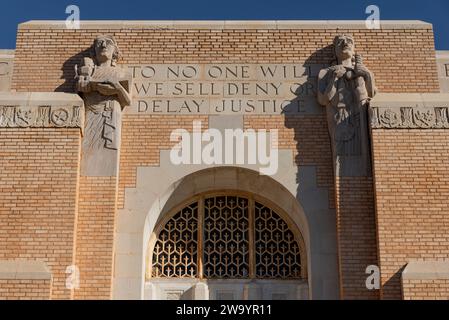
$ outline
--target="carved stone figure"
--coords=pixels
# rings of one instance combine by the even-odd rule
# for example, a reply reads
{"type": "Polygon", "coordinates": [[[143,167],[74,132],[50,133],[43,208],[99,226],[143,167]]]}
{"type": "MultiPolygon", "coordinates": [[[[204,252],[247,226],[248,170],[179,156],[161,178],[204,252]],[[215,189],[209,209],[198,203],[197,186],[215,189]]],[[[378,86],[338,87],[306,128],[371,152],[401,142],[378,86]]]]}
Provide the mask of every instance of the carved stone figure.
{"type": "Polygon", "coordinates": [[[83,139],[81,174],[91,176],[113,176],[117,175],[118,152],[120,144],[121,120],[121,115],[123,108],[131,103],[130,91],[132,79],[130,73],[116,65],[120,55],[119,49],[113,37],[107,36],[100,36],[95,39],[91,49],[91,57],[85,57],[81,66],[76,66],[77,91],[81,93],[85,103],[86,114],[85,121],[85,131],[83,139]]]}
{"type": "Polygon", "coordinates": [[[318,102],[326,107],[327,117],[333,152],[335,169],[335,175],[340,176],[367,176],[371,175],[369,138],[367,114],[367,106],[376,93],[375,81],[372,72],[368,70],[364,64],[361,56],[355,53],[354,39],[348,35],[341,35],[334,38],[335,58],[335,63],[331,66],[320,71],[318,77],[318,102]]]}

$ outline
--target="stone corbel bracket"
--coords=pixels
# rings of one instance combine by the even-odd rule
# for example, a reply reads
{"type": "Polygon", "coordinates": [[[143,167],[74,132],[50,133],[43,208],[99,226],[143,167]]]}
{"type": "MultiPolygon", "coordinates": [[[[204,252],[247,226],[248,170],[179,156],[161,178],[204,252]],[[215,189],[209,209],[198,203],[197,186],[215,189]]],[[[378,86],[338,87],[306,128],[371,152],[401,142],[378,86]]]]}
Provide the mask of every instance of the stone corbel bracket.
{"type": "Polygon", "coordinates": [[[379,94],[376,98],[371,101],[369,111],[370,125],[372,129],[449,129],[449,94],[379,94]]]}
{"type": "Polygon", "coordinates": [[[53,92],[29,92],[21,93],[9,92],[7,93],[0,93],[0,128],[79,128],[83,135],[84,121],[84,101],[76,94],[53,92]]]}

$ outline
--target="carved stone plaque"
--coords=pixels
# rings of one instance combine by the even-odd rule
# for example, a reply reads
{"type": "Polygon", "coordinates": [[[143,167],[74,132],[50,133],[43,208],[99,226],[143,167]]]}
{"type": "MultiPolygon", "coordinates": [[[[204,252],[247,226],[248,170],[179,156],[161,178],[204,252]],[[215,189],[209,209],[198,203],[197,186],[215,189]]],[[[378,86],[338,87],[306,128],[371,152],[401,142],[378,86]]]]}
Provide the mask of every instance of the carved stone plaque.
{"type": "Polygon", "coordinates": [[[316,79],[318,72],[323,65],[311,64],[307,65],[301,64],[150,64],[146,65],[127,65],[132,74],[134,83],[132,88],[133,104],[124,112],[142,114],[288,114],[315,114],[323,112],[315,100],[316,90],[316,79]]]}

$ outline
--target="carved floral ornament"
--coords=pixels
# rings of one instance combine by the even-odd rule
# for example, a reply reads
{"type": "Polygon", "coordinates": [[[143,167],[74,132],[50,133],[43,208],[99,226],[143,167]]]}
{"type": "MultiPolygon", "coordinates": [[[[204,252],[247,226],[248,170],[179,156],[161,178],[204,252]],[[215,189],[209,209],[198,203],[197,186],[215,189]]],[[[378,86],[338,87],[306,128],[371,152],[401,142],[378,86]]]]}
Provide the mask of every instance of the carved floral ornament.
{"type": "Polygon", "coordinates": [[[448,107],[387,107],[370,107],[369,112],[371,128],[374,129],[449,129],[449,104],[448,107]]]}
{"type": "Polygon", "coordinates": [[[40,106],[36,107],[22,106],[0,106],[0,128],[24,128],[28,127],[37,128],[55,127],[68,128],[82,128],[82,122],[83,113],[80,106],[40,106]]]}

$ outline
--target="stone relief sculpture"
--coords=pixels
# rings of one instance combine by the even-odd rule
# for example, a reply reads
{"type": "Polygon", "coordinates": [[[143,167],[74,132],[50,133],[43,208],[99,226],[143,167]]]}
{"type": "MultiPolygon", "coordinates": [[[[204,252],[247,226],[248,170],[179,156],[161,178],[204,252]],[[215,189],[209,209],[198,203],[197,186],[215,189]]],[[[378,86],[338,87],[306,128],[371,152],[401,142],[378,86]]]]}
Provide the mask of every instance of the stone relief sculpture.
{"type": "Polygon", "coordinates": [[[77,91],[83,96],[86,111],[85,126],[82,149],[82,163],[81,170],[82,175],[97,176],[116,176],[120,142],[121,124],[121,115],[123,108],[131,104],[131,96],[130,92],[132,80],[131,75],[125,70],[117,66],[120,54],[117,44],[113,37],[107,36],[100,36],[95,39],[91,49],[91,57],[84,57],[81,66],[75,66],[77,85],[77,91]]]}
{"type": "Polygon", "coordinates": [[[30,127],[34,128],[55,127],[77,128],[81,127],[82,120],[82,116],[80,111],[81,107],[79,106],[41,106],[37,107],[23,106],[0,106],[0,128],[9,127],[30,127]]]}
{"type": "Polygon", "coordinates": [[[368,128],[367,109],[370,99],[374,97],[376,93],[374,77],[371,71],[366,68],[360,55],[355,53],[354,39],[348,35],[341,35],[334,38],[335,58],[335,64],[320,71],[318,77],[318,103],[326,107],[327,117],[333,152],[335,171],[336,176],[367,176],[371,175],[370,160],[369,133],[368,128]]]}
{"type": "Polygon", "coordinates": [[[370,124],[372,129],[449,129],[449,107],[443,106],[436,107],[427,105],[429,106],[391,107],[370,107],[369,111],[370,117],[370,124]]]}

